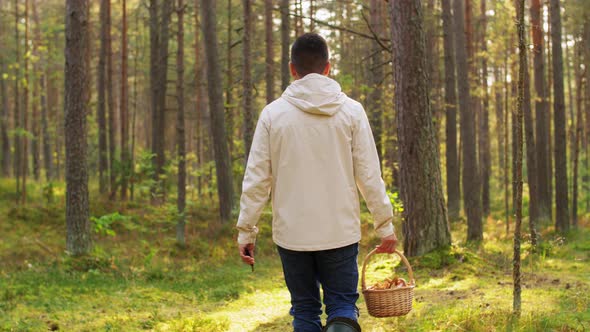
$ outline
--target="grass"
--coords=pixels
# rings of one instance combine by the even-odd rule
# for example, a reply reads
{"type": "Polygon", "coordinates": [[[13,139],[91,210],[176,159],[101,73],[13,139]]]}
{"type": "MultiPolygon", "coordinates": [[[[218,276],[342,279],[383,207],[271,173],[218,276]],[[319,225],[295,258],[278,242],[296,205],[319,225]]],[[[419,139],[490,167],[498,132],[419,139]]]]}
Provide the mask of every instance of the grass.
{"type": "MultiPolygon", "coordinates": [[[[257,249],[257,264],[255,273],[238,261],[232,225],[222,226],[216,221],[216,212],[206,206],[190,205],[187,249],[179,248],[174,243],[174,220],[168,207],[154,208],[142,203],[114,205],[92,197],[92,216],[99,216],[116,211],[130,218],[112,224],[115,235],[95,234],[95,252],[89,257],[73,259],[65,254],[65,227],[62,186],[57,185],[54,203],[45,202],[40,189],[31,186],[29,204],[21,208],[12,203],[12,182],[0,180],[0,331],[144,331],[290,331],[289,295],[284,285],[280,262],[270,238],[270,215],[265,213],[261,222],[261,233],[257,249]]],[[[549,227],[542,232],[542,244],[534,256],[526,243],[523,247],[523,312],[518,320],[512,314],[512,242],[502,223],[489,217],[485,226],[485,241],[479,245],[465,243],[465,224],[452,224],[454,244],[449,248],[411,259],[417,282],[413,311],[405,317],[380,319],[369,317],[361,297],[358,304],[361,311],[360,323],[364,331],[585,331],[590,329],[590,265],[590,236],[588,219],[583,219],[579,230],[564,237],[556,236],[549,227]]],[[[367,284],[378,281],[394,273],[405,277],[407,272],[392,256],[377,255],[370,259],[367,284]]],[[[362,241],[359,262],[378,240],[371,236],[370,227],[364,224],[365,236],[362,241]]]]}

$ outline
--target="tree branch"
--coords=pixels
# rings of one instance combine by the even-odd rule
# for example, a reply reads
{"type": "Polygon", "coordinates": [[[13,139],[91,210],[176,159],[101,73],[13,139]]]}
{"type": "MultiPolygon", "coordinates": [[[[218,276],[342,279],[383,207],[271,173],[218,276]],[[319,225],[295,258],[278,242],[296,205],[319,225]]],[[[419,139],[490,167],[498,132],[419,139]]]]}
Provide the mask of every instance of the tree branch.
{"type": "MultiPolygon", "coordinates": [[[[367,39],[375,40],[375,37],[349,28],[335,25],[324,21],[309,17],[308,16],[300,15],[289,12],[289,16],[297,18],[308,19],[319,25],[325,26],[336,30],[350,33],[367,39]]],[[[280,9],[275,8],[274,10],[276,11],[280,11],[280,9]]],[[[389,41],[388,39],[384,39],[383,41],[389,41]]]]}
{"type": "Polygon", "coordinates": [[[370,23],[366,17],[364,13],[365,12],[361,10],[361,14],[363,19],[367,25],[367,26],[369,30],[373,36],[373,38],[379,45],[384,50],[385,50],[390,53],[392,52],[391,48],[386,46],[381,39],[373,29],[373,28],[370,23]]]}

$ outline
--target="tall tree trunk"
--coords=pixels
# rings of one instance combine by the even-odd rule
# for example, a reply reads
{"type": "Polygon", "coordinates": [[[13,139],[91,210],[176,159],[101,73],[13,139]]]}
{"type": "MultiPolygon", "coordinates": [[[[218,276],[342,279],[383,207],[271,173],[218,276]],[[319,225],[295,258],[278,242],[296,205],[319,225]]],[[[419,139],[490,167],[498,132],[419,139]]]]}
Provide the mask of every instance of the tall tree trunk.
{"type": "Polygon", "coordinates": [[[554,180],[554,169],[555,165],[554,160],[554,141],[551,136],[551,134],[555,135],[551,129],[553,119],[551,116],[551,107],[553,104],[553,96],[552,91],[554,74],[553,70],[552,49],[551,30],[552,32],[551,20],[550,0],[546,0],[547,12],[548,20],[546,41],[547,39],[547,76],[548,80],[547,85],[547,121],[545,130],[548,134],[548,141],[546,153],[548,159],[547,182],[548,180],[549,197],[551,212],[550,216],[554,215],[553,214],[554,180]]]}
{"type": "Polygon", "coordinates": [[[121,73],[120,118],[120,128],[121,136],[120,144],[121,164],[122,168],[121,175],[121,200],[127,200],[128,180],[131,173],[131,169],[129,153],[129,127],[128,104],[128,71],[127,18],[126,0],[122,0],[122,15],[121,48],[121,73]]]}
{"type": "MultiPolygon", "coordinates": [[[[590,172],[590,18],[588,14],[585,19],[584,28],[584,65],[586,69],[585,72],[585,83],[586,81],[585,90],[585,138],[584,142],[585,152],[585,162],[586,170],[590,172]]],[[[588,191],[590,187],[590,173],[583,177],[583,188],[588,191]]],[[[590,212],[590,195],[586,195],[586,210],[590,212]]]]}
{"type": "Polygon", "coordinates": [[[559,0],[550,0],[552,53],[554,100],[553,98],[554,114],[554,124],[555,178],[556,221],[555,224],[556,230],[563,233],[569,229],[568,206],[567,164],[566,151],[566,134],[565,103],[563,75],[563,64],[561,22],[561,17],[559,0]]]}
{"type": "MultiPolygon", "coordinates": [[[[381,47],[377,42],[373,42],[372,47],[368,50],[372,53],[371,60],[371,66],[369,73],[370,94],[367,100],[368,112],[370,121],[380,163],[383,159],[382,135],[383,131],[382,111],[382,86],[384,74],[383,73],[383,60],[381,47]]],[[[380,0],[371,0],[370,5],[370,23],[373,31],[379,36],[383,33],[380,5],[380,0]]]]}
{"type": "Polygon", "coordinates": [[[446,140],[447,200],[448,216],[450,220],[455,220],[459,217],[460,205],[460,181],[457,148],[457,122],[456,118],[457,108],[455,69],[455,44],[452,25],[453,21],[451,10],[451,0],[442,0],[443,39],[444,47],[445,81],[445,99],[446,117],[445,126],[446,140]]]}
{"type": "Polygon", "coordinates": [[[265,41],[266,51],[265,62],[266,66],[265,69],[266,91],[266,103],[269,104],[275,99],[274,90],[274,55],[273,44],[274,46],[273,37],[273,19],[272,15],[273,5],[273,0],[265,0],[265,41]]]}
{"type": "Polygon", "coordinates": [[[294,27],[295,31],[294,30],[295,36],[296,38],[303,34],[303,7],[302,0],[295,0],[295,23],[294,27]]]}
{"type": "MultiPolygon", "coordinates": [[[[169,35],[169,30],[172,12],[173,12],[173,1],[162,1],[161,20],[159,30],[160,42],[158,52],[159,69],[157,81],[159,94],[158,97],[158,111],[159,119],[157,132],[161,140],[159,144],[158,165],[157,170],[160,174],[164,174],[165,158],[165,148],[166,110],[166,105],[168,78],[169,35]]],[[[162,185],[163,199],[165,196],[165,186],[162,185]]]]}
{"type": "Polygon", "coordinates": [[[281,91],[284,91],[290,83],[289,60],[290,56],[289,57],[290,33],[289,0],[281,0],[280,4],[281,18],[281,28],[280,26],[281,34],[281,91]]]}
{"type": "MultiPolygon", "coordinates": [[[[51,139],[49,133],[49,120],[47,96],[46,71],[46,60],[43,54],[40,54],[40,58],[39,61],[44,65],[39,65],[37,70],[38,80],[37,84],[40,90],[39,95],[39,102],[41,110],[40,129],[37,134],[38,140],[42,142],[41,148],[42,152],[43,167],[45,171],[45,175],[46,181],[50,182],[54,179],[54,174],[51,149],[51,139]]],[[[42,40],[41,31],[38,9],[40,2],[36,0],[33,7],[33,18],[35,22],[35,33],[40,45],[42,40]]],[[[35,121],[39,124],[39,119],[35,121]]]]}
{"type": "Polygon", "coordinates": [[[207,72],[209,79],[208,90],[210,106],[211,127],[216,167],[220,212],[222,222],[229,222],[230,221],[233,202],[232,169],[227,144],[227,137],[225,129],[225,117],[223,111],[223,102],[221,80],[221,69],[218,57],[215,2],[214,0],[203,0],[201,8],[201,16],[203,27],[207,65],[207,72]]]}
{"type": "Polygon", "coordinates": [[[115,164],[116,156],[116,121],[114,96],[113,79],[113,64],[111,24],[112,24],[111,9],[111,1],[107,0],[106,3],[106,54],[106,91],[108,115],[108,141],[109,163],[109,177],[110,199],[113,199],[116,192],[116,168],[115,164]]]}
{"type": "MultiPolygon", "coordinates": [[[[538,209],[539,196],[538,187],[538,174],[536,159],[536,152],[534,132],[534,125],[531,107],[531,99],[530,78],[528,60],[525,53],[524,59],[522,58],[519,60],[525,62],[520,64],[524,67],[524,79],[523,83],[524,87],[524,91],[522,103],[522,107],[524,119],[524,124],[526,151],[527,180],[529,188],[529,229],[533,248],[537,245],[538,233],[537,235],[536,227],[539,214],[538,209]]],[[[522,14],[522,25],[524,25],[524,14],[522,14]]],[[[526,44],[526,33],[522,38],[526,44]]]]}
{"type": "Polygon", "coordinates": [[[87,134],[86,130],[87,96],[89,90],[86,57],[89,48],[87,7],[89,4],[87,0],[66,0],[65,26],[66,30],[65,61],[65,135],[66,157],[66,222],[67,226],[66,249],[69,253],[75,256],[86,254],[91,250],[91,238],[89,218],[87,154],[87,134]]]}
{"type": "MultiPolygon", "coordinates": [[[[21,197],[21,186],[20,184],[22,176],[21,170],[22,158],[22,139],[20,133],[17,133],[22,129],[21,116],[21,109],[20,104],[21,100],[20,91],[21,73],[20,66],[14,66],[15,75],[14,86],[14,107],[13,118],[14,128],[16,132],[14,136],[14,163],[13,167],[16,180],[16,195],[17,199],[21,197]]],[[[15,18],[14,22],[15,42],[16,46],[15,51],[15,55],[16,63],[20,64],[20,44],[21,44],[18,27],[20,18],[18,8],[18,0],[14,1],[15,18]]]]}
{"type": "Polygon", "coordinates": [[[178,17],[177,32],[177,55],[176,60],[177,80],[176,84],[177,106],[177,125],[176,140],[178,160],[178,174],[177,197],[177,208],[178,218],[176,230],[176,239],[178,244],[183,247],[186,245],[185,234],[185,217],[186,195],[186,154],[185,131],[184,106],[184,16],[185,6],[183,0],[178,0],[177,17],[178,17]]]}
{"type": "Polygon", "coordinates": [[[255,116],[253,108],[252,91],[251,62],[251,47],[252,25],[252,0],[243,0],[243,10],[244,28],[242,41],[243,53],[243,72],[242,79],[244,110],[243,115],[244,119],[244,127],[245,161],[247,162],[254,133],[255,121],[255,116]]]}
{"type": "MultiPolygon", "coordinates": [[[[24,16],[25,32],[24,39],[25,37],[24,60],[24,77],[23,81],[25,82],[23,89],[23,107],[21,117],[24,132],[28,134],[29,91],[30,78],[29,67],[29,0],[25,0],[25,11],[24,16]]],[[[23,135],[22,163],[21,164],[22,168],[21,172],[22,176],[22,180],[21,199],[20,197],[21,204],[25,204],[27,199],[27,178],[29,170],[28,153],[28,146],[29,140],[28,135],[23,135]]]]}
{"type": "Polygon", "coordinates": [[[160,113],[159,106],[159,85],[158,80],[159,66],[162,65],[159,60],[159,48],[160,43],[159,28],[159,19],[158,0],[150,0],[149,5],[149,23],[150,45],[150,88],[151,120],[151,141],[152,153],[154,156],[152,160],[154,172],[153,180],[155,182],[151,189],[152,203],[159,203],[162,192],[160,181],[160,165],[163,165],[163,160],[161,155],[163,151],[163,145],[161,144],[163,139],[159,130],[160,113]]]}
{"type": "Polygon", "coordinates": [[[107,22],[107,8],[109,0],[101,0],[100,5],[100,42],[99,59],[97,71],[98,85],[98,99],[97,118],[98,124],[99,174],[99,190],[102,195],[107,192],[107,177],[109,170],[107,147],[107,131],[105,101],[105,93],[106,89],[105,84],[107,48],[108,29],[107,22]]]}
{"type": "Polygon", "coordinates": [[[441,27],[439,18],[440,14],[435,4],[436,0],[428,0],[425,7],[428,12],[426,21],[426,42],[427,64],[429,75],[429,95],[431,107],[435,128],[436,139],[439,147],[439,155],[441,142],[440,137],[440,132],[443,114],[442,99],[442,86],[440,68],[441,67],[440,60],[439,40],[441,27]]]}
{"type": "Polygon", "coordinates": [[[160,9],[157,0],[150,0],[150,79],[151,93],[152,115],[152,147],[155,185],[152,189],[152,203],[162,203],[164,192],[164,187],[162,183],[162,176],[164,171],[165,159],[164,149],[165,145],[165,117],[167,78],[168,60],[168,40],[169,26],[171,14],[171,1],[163,1],[160,9]]]}
{"type": "Polygon", "coordinates": [[[390,9],[393,52],[395,99],[394,97],[398,126],[398,138],[400,145],[400,159],[401,197],[404,204],[404,252],[410,256],[418,256],[437,248],[448,246],[452,242],[446,212],[440,172],[440,162],[438,158],[438,150],[428,95],[428,81],[425,54],[425,42],[421,4],[419,0],[412,1],[390,1],[390,9]],[[415,128],[422,128],[418,132],[415,128]]]}
{"type": "Polygon", "coordinates": [[[447,172],[447,205],[449,216],[449,220],[456,220],[459,216],[459,211],[461,207],[460,199],[461,199],[459,172],[459,162],[457,158],[457,91],[455,79],[455,39],[453,35],[453,18],[451,12],[451,0],[442,0],[443,39],[445,54],[445,97],[446,119],[445,124],[447,172]]]}
{"type": "Polygon", "coordinates": [[[581,139],[583,135],[583,123],[582,100],[582,74],[580,70],[580,59],[582,55],[582,45],[576,44],[577,54],[574,73],[576,80],[576,110],[577,108],[575,123],[575,130],[573,158],[573,177],[572,212],[572,227],[577,228],[578,224],[578,188],[579,166],[579,160],[581,139]]]}
{"type": "Polygon", "coordinates": [[[464,18],[461,14],[465,12],[463,6],[463,0],[454,0],[454,13],[459,13],[458,15],[454,15],[455,41],[458,86],[459,96],[460,122],[462,146],[461,150],[462,158],[462,181],[464,205],[466,211],[468,228],[467,233],[468,240],[480,241],[483,237],[483,233],[481,209],[481,198],[480,181],[477,163],[475,125],[475,117],[471,107],[470,84],[467,72],[468,68],[467,45],[464,18]]]}
{"type": "MultiPolygon", "coordinates": [[[[0,94],[1,104],[0,104],[2,108],[1,112],[0,127],[0,137],[2,141],[2,176],[7,177],[10,175],[11,152],[10,151],[10,141],[8,136],[9,108],[7,92],[7,85],[5,77],[0,77],[0,94]]],[[[2,72],[6,72],[6,65],[2,62],[0,65],[2,72]]]]}
{"type": "Polygon", "coordinates": [[[233,30],[233,11],[232,0],[227,0],[227,32],[226,55],[226,74],[225,97],[226,97],[225,104],[225,116],[227,120],[226,125],[228,135],[227,140],[228,138],[230,160],[234,149],[233,143],[234,129],[234,109],[238,108],[234,105],[233,90],[233,85],[234,81],[233,74],[233,42],[232,38],[233,30]]]}
{"type": "MultiPolygon", "coordinates": [[[[574,95],[571,82],[572,78],[571,69],[572,60],[568,43],[569,42],[567,33],[564,41],[565,47],[564,53],[565,57],[565,67],[564,65],[565,75],[564,79],[567,83],[568,98],[567,107],[570,114],[566,114],[566,150],[569,143],[569,152],[568,150],[565,155],[570,157],[569,164],[571,168],[567,170],[568,175],[573,174],[573,165],[575,138],[575,116],[573,95],[574,95]]],[[[571,191],[569,195],[573,195],[571,191]]],[[[575,65],[575,59],[574,61],[574,67],[575,65]]],[[[572,192],[573,190],[573,184],[572,186],[572,192]]]]}
{"type": "MultiPolygon", "coordinates": [[[[201,81],[202,73],[202,67],[200,57],[200,37],[199,10],[199,0],[195,0],[194,5],[195,32],[196,30],[195,38],[194,51],[195,61],[194,59],[195,66],[194,71],[195,75],[196,89],[195,93],[196,97],[195,105],[196,123],[195,127],[196,145],[196,168],[199,169],[202,167],[202,139],[203,141],[202,132],[202,127],[203,109],[201,106],[203,98],[202,97],[202,84],[198,83],[201,81]]],[[[200,171],[197,176],[197,190],[199,198],[201,198],[202,192],[202,176],[200,171]]]]}
{"type": "Polygon", "coordinates": [[[46,94],[47,89],[46,84],[46,77],[44,72],[40,74],[40,81],[41,93],[40,97],[41,101],[41,131],[43,144],[42,148],[43,152],[43,164],[45,171],[45,176],[47,181],[51,182],[54,178],[53,158],[51,150],[51,140],[49,132],[49,121],[48,106],[46,94]]]}
{"type": "Polygon", "coordinates": [[[483,92],[481,110],[479,120],[479,160],[481,172],[482,186],[482,211],[484,216],[490,215],[490,184],[491,162],[491,157],[489,131],[489,97],[488,88],[487,41],[487,19],[486,0],[481,0],[480,5],[481,13],[480,36],[481,66],[481,84],[483,92]]]}
{"type": "MultiPolygon", "coordinates": [[[[517,193],[514,187],[514,183],[517,177],[517,170],[516,166],[515,161],[517,157],[518,132],[517,121],[517,112],[513,111],[510,116],[512,122],[511,131],[512,139],[511,143],[512,147],[512,181],[513,185],[512,196],[512,214],[515,215],[517,193]]],[[[512,98],[512,103],[516,104],[518,96],[518,81],[513,79],[510,85],[512,98]]],[[[517,67],[518,63],[517,61],[513,61],[511,71],[511,77],[518,77],[519,72],[517,67]]]]}
{"type": "MultiPolygon", "coordinates": [[[[499,172],[500,186],[504,192],[503,182],[507,175],[507,170],[505,166],[505,160],[507,157],[504,151],[505,151],[506,144],[504,140],[504,126],[506,125],[504,121],[504,113],[502,93],[503,89],[502,76],[498,67],[494,67],[494,78],[495,82],[494,87],[495,100],[496,118],[496,129],[498,145],[497,144],[498,154],[498,165],[499,172]]],[[[506,215],[506,222],[508,219],[508,215],[506,215]]]]}
{"type": "Polygon", "coordinates": [[[509,122],[511,117],[512,112],[509,111],[509,106],[510,94],[508,78],[509,69],[508,60],[510,56],[510,47],[513,43],[512,37],[510,40],[506,38],[504,61],[504,75],[503,79],[504,89],[504,121],[503,119],[504,127],[504,157],[505,155],[503,167],[505,172],[503,180],[504,184],[504,202],[506,225],[506,234],[509,235],[510,223],[510,206],[509,199],[510,195],[509,184],[509,179],[508,172],[510,168],[509,155],[509,138],[510,126],[509,122]]]}
{"type": "Polygon", "coordinates": [[[37,7],[39,6],[38,1],[34,0],[32,7],[32,15],[34,23],[34,39],[33,46],[34,48],[33,53],[39,60],[34,63],[34,73],[35,77],[34,86],[34,95],[33,100],[34,104],[32,116],[32,131],[34,138],[32,142],[33,172],[36,181],[39,181],[41,168],[41,159],[40,144],[42,141],[39,116],[41,104],[41,91],[42,87],[40,83],[40,77],[42,74],[40,58],[41,56],[39,50],[42,40],[37,7]]]}
{"type": "Polygon", "coordinates": [[[519,45],[519,62],[518,85],[518,95],[516,101],[516,142],[516,158],[513,162],[516,169],[516,178],[514,182],[516,197],[516,206],[515,204],[516,220],[514,234],[513,273],[513,311],[516,315],[520,315],[521,309],[521,283],[520,260],[520,232],[522,217],[522,169],[523,147],[523,110],[526,106],[523,105],[526,92],[526,73],[528,69],[526,54],[527,48],[525,42],[524,0],[517,1],[517,25],[519,45]]]}
{"type": "Polygon", "coordinates": [[[533,43],[534,81],[535,90],[536,94],[535,99],[535,130],[536,144],[535,149],[537,168],[538,198],[538,216],[542,219],[551,219],[551,195],[549,187],[550,178],[548,174],[550,166],[548,156],[549,134],[545,128],[548,128],[549,106],[547,100],[547,89],[545,77],[544,46],[543,29],[541,11],[541,0],[531,0],[530,12],[533,43]]]}
{"type": "MultiPolygon", "coordinates": [[[[30,129],[32,137],[31,142],[31,152],[33,172],[33,176],[35,181],[39,181],[40,177],[41,160],[40,157],[40,149],[39,144],[41,140],[40,130],[39,125],[39,116],[40,92],[39,81],[38,77],[32,80],[33,86],[33,96],[32,100],[33,102],[31,110],[32,112],[31,116],[30,129]]],[[[34,72],[37,73],[38,64],[35,64],[34,72]]]]}
{"type": "Polygon", "coordinates": [[[310,26],[309,31],[314,31],[315,27],[315,23],[314,19],[315,13],[315,7],[314,2],[313,0],[309,0],[309,8],[310,26]]]}
{"type": "MultiPolygon", "coordinates": [[[[130,187],[130,200],[134,201],[135,177],[134,167],[135,163],[135,153],[136,131],[136,125],[138,98],[138,92],[137,83],[139,79],[138,64],[138,59],[140,55],[140,48],[135,46],[135,52],[133,57],[134,61],[134,67],[133,71],[134,75],[133,84],[133,107],[130,132],[131,130],[130,162],[129,160],[131,180],[130,187]]],[[[139,15],[135,15],[135,27],[138,32],[140,28],[139,15]]],[[[135,44],[139,46],[140,35],[136,33],[135,38],[135,44]]]]}

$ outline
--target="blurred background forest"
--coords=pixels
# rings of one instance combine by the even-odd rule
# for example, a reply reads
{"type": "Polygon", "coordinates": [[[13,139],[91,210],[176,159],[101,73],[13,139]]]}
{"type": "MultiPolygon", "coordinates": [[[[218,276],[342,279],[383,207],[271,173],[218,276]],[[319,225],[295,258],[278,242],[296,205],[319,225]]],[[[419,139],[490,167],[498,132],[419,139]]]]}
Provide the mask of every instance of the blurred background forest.
{"type": "MultiPolygon", "coordinates": [[[[223,331],[236,328],[232,319],[242,319],[237,306],[263,299],[238,273],[233,241],[242,177],[258,114],[266,104],[279,97],[291,80],[288,68],[290,45],[298,35],[314,30],[326,38],[330,49],[331,74],[347,95],[361,102],[367,111],[380,157],[384,179],[397,212],[396,226],[419,277],[433,278],[416,300],[442,289],[459,305],[480,292],[512,283],[498,279],[493,270],[511,270],[513,233],[523,220],[523,258],[529,264],[525,284],[560,288],[535,294],[538,306],[529,303],[523,329],[588,329],[587,273],[590,194],[590,3],[585,0],[556,1],[452,0],[406,1],[421,6],[419,28],[413,38],[423,39],[424,57],[405,53],[393,29],[395,1],[363,0],[258,0],[108,0],[86,1],[36,0],[0,0],[0,232],[3,238],[0,251],[0,330],[29,330],[44,326],[80,330],[87,326],[132,329],[223,331]],[[174,318],[175,312],[188,315],[188,306],[167,311],[152,303],[150,309],[122,319],[117,310],[107,310],[102,320],[84,321],[84,310],[93,311],[98,302],[115,301],[110,294],[117,289],[130,297],[133,309],[143,303],[136,289],[153,284],[173,283],[149,295],[154,303],[165,297],[164,288],[202,305],[199,318],[174,318]],[[422,110],[403,110],[395,100],[406,92],[396,87],[396,63],[400,58],[416,64],[425,91],[422,110]],[[412,197],[426,197],[429,191],[409,193],[402,180],[418,170],[432,175],[435,191],[445,206],[434,212],[406,205],[412,197]],[[419,142],[434,139],[426,158],[433,163],[408,165],[403,155],[413,145],[411,136],[419,142]],[[75,301],[59,294],[65,289],[91,298],[90,289],[97,289],[95,303],[73,310],[75,301]],[[448,234],[422,234],[416,246],[407,236],[430,225],[444,225],[448,234]],[[403,114],[426,116],[430,124],[418,127],[403,114]],[[524,34],[519,39],[517,7],[523,2],[524,34]],[[474,283],[447,289],[444,284],[467,280],[474,283]],[[525,47],[526,59],[522,63],[519,41],[525,47]],[[479,269],[489,272],[486,278],[476,274],[479,269]],[[215,313],[228,304],[231,312],[215,313]],[[71,291],[81,279],[85,287],[71,291]],[[548,275],[535,274],[544,266],[548,275]]],[[[430,325],[409,321],[369,321],[376,331],[398,329],[468,329],[481,320],[490,326],[506,326],[505,311],[486,316],[484,308],[506,302],[510,295],[501,293],[473,312],[465,305],[453,315],[441,306],[416,308],[418,312],[431,317],[430,325]]],[[[281,268],[275,261],[257,275],[272,281],[262,290],[270,299],[285,295],[275,276],[281,268]]],[[[252,319],[241,323],[253,331],[275,331],[289,320],[281,314],[268,322],[252,319]]],[[[260,256],[276,259],[270,240],[269,209],[260,222],[263,228],[260,256]]],[[[371,219],[363,205],[363,230],[371,219]]],[[[369,246],[377,240],[369,236],[362,245],[369,246]]]]}

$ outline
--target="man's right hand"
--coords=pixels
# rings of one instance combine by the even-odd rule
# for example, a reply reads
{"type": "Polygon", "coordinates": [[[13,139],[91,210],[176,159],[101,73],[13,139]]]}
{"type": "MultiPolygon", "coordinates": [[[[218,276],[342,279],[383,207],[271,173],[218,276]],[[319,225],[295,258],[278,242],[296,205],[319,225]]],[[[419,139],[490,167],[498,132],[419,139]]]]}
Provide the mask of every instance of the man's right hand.
{"type": "Polygon", "coordinates": [[[255,263],[254,257],[254,253],[255,247],[254,243],[251,243],[247,244],[239,244],[239,253],[241,258],[243,262],[247,264],[252,265],[255,263]]]}
{"type": "Polygon", "coordinates": [[[382,238],[381,240],[381,244],[376,247],[377,248],[376,252],[379,253],[388,253],[390,254],[394,252],[396,248],[398,240],[394,232],[393,234],[382,238]]]}

